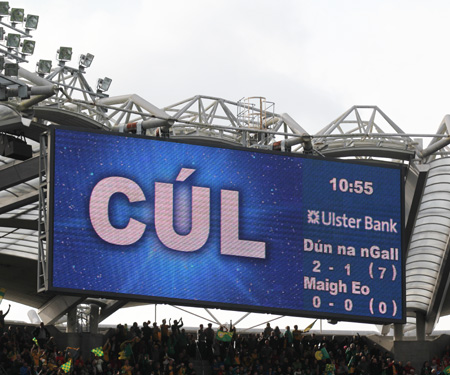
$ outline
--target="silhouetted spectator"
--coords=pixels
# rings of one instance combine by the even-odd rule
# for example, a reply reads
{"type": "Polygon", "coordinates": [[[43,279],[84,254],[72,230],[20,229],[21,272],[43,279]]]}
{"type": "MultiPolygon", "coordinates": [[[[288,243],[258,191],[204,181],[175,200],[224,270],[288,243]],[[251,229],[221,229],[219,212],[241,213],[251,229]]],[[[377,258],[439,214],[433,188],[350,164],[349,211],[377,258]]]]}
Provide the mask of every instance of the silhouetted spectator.
{"type": "Polygon", "coordinates": [[[141,330],[138,325],[135,321],[130,329],[131,336],[132,338],[136,337],[141,338],[141,330]]]}
{"type": "Polygon", "coordinates": [[[44,348],[47,342],[47,341],[50,337],[50,335],[46,327],[45,327],[43,322],[41,322],[39,326],[33,332],[33,337],[35,337],[37,339],[39,347],[44,348]]]}
{"type": "Polygon", "coordinates": [[[3,310],[0,310],[0,334],[4,332],[5,324],[5,318],[8,314],[10,310],[11,306],[10,303],[8,309],[3,315],[3,310]]]}
{"type": "Polygon", "coordinates": [[[142,336],[145,343],[148,347],[150,344],[150,342],[152,338],[152,329],[149,325],[150,322],[144,322],[143,325],[142,332],[142,336]]]}
{"type": "Polygon", "coordinates": [[[183,327],[183,322],[181,317],[178,323],[177,319],[176,321],[175,319],[174,322],[171,327],[172,334],[175,338],[176,337],[178,336],[180,332],[180,328],[183,327]]]}
{"type": "MultiPolygon", "coordinates": [[[[161,326],[160,324],[161,336],[161,342],[163,346],[167,344],[168,339],[169,335],[169,325],[167,324],[166,323],[166,319],[163,319],[162,322],[161,326]]],[[[170,325],[170,320],[169,319],[169,323],[170,325]]]]}
{"type": "Polygon", "coordinates": [[[268,338],[270,337],[273,330],[270,325],[270,323],[267,323],[267,324],[263,332],[263,334],[264,338],[268,338]]]}
{"type": "Polygon", "coordinates": [[[156,322],[154,322],[153,325],[152,332],[153,342],[156,343],[160,342],[161,340],[161,331],[156,322]]]}
{"type": "Polygon", "coordinates": [[[215,333],[212,327],[212,323],[208,323],[208,327],[204,331],[206,338],[207,357],[208,355],[209,359],[212,359],[213,352],[212,349],[214,341],[215,335],[215,333]]]}

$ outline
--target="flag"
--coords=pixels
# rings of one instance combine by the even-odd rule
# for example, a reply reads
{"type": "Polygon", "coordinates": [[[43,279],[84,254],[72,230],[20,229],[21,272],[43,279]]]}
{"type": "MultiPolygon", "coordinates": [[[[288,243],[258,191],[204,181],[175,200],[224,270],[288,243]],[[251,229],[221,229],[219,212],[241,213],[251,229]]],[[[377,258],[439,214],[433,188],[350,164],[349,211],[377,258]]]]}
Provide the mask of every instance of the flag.
{"type": "Polygon", "coordinates": [[[233,335],[233,333],[232,332],[220,331],[221,330],[217,331],[216,338],[218,341],[229,342],[231,342],[233,335]]]}
{"type": "Polygon", "coordinates": [[[0,305],[6,293],[6,289],[4,288],[0,288],[0,305]]]}
{"type": "Polygon", "coordinates": [[[67,362],[62,365],[61,364],[61,369],[66,373],[70,371],[71,370],[72,360],[70,360],[67,362]]]}
{"type": "Polygon", "coordinates": [[[131,358],[133,354],[132,349],[132,348],[131,344],[127,343],[123,350],[119,352],[119,359],[122,360],[131,358]]]}
{"type": "Polygon", "coordinates": [[[327,365],[326,363],[325,370],[325,374],[334,374],[335,368],[335,366],[333,364],[329,363],[327,365]]]}
{"type": "Polygon", "coordinates": [[[444,374],[450,374],[450,366],[447,366],[443,371],[444,374]]]}
{"type": "Polygon", "coordinates": [[[74,360],[78,358],[80,353],[80,348],[68,347],[66,349],[66,353],[69,355],[72,360],[74,360]]]}
{"type": "Polygon", "coordinates": [[[303,332],[307,333],[305,332],[309,332],[317,321],[318,319],[315,320],[315,321],[306,327],[303,331],[303,332]]]}
{"type": "Polygon", "coordinates": [[[121,360],[126,360],[127,358],[124,350],[119,352],[119,356],[118,359],[121,360]]]}
{"type": "Polygon", "coordinates": [[[315,352],[315,357],[317,360],[328,359],[330,358],[329,354],[325,347],[324,347],[315,352]]]}
{"type": "Polygon", "coordinates": [[[327,359],[330,358],[329,354],[325,347],[324,347],[322,348],[321,349],[321,353],[322,351],[323,358],[327,359]]]}
{"type": "Polygon", "coordinates": [[[38,341],[36,337],[32,337],[34,338],[32,339],[35,344],[39,347],[39,345],[38,341]]]}
{"type": "Polygon", "coordinates": [[[354,363],[355,361],[354,356],[352,356],[349,361],[347,365],[348,368],[354,367],[354,363]]]}
{"type": "Polygon", "coordinates": [[[104,353],[103,354],[103,350],[102,347],[98,347],[93,349],[90,351],[96,355],[96,356],[101,357],[102,357],[104,353]]]}
{"type": "Polygon", "coordinates": [[[131,357],[133,354],[132,348],[131,344],[128,344],[125,348],[125,353],[128,358],[132,358],[131,357]]]}

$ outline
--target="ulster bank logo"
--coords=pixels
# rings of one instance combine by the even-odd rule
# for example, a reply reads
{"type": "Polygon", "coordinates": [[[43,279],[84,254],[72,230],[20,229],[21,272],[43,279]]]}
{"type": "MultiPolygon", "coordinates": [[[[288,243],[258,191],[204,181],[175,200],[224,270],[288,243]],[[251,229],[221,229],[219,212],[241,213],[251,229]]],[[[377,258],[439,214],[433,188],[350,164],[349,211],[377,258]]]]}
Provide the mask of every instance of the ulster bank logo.
{"type": "Polygon", "coordinates": [[[320,224],[320,212],[315,210],[308,210],[308,215],[307,220],[308,224],[320,224]]]}
{"type": "Polygon", "coordinates": [[[307,224],[346,228],[351,229],[358,229],[394,233],[398,233],[397,222],[390,218],[387,220],[378,220],[371,216],[355,217],[350,216],[345,213],[340,215],[332,211],[325,211],[311,210],[307,209],[307,224]]]}

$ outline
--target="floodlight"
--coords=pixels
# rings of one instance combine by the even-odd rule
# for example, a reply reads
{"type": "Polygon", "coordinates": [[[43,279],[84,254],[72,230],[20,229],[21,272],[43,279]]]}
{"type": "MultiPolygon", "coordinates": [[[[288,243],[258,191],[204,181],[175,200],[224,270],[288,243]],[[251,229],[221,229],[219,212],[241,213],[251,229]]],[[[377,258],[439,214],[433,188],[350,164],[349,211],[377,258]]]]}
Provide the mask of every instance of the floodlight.
{"type": "Polygon", "coordinates": [[[103,92],[108,91],[109,88],[111,84],[112,80],[112,79],[111,79],[107,77],[98,80],[97,89],[97,90],[103,92]]]}
{"type": "Polygon", "coordinates": [[[16,77],[18,76],[18,71],[19,67],[17,63],[5,63],[4,66],[5,72],[3,73],[7,76],[11,76],[16,77]]]}
{"type": "Polygon", "coordinates": [[[1,72],[4,68],[5,62],[5,58],[4,56],[0,56],[0,70],[1,72]]]}
{"type": "Polygon", "coordinates": [[[5,31],[3,27],[0,27],[0,40],[4,40],[5,31]]]}
{"type": "Polygon", "coordinates": [[[87,53],[86,55],[82,54],[80,57],[79,65],[87,68],[88,67],[91,65],[94,58],[94,55],[87,53]]]}
{"type": "Polygon", "coordinates": [[[28,29],[36,29],[38,25],[39,20],[39,16],[35,15],[27,15],[26,19],[25,28],[28,29]]]}
{"type": "Polygon", "coordinates": [[[72,48],[70,47],[60,47],[57,51],[57,59],[60,61],[70,61],[72,57],[72,48]]]}
{"type": "Polygon", "coordinates": [[[27,39],[28,40],[24,40],[22,44],[22,49],[21,53],[27,55],[32,55],[34,52],[35,46],[35,42],[36,41],[27,39]]]}
{"type": "Polygon", "coordinates": [[[24,9],[22,8],[13,8],[11,9],[10,20],[11,22],[15,22],[20,23],[24,21],[24,9]]]}
{"type": "Polygon", "coordinates": [[[50,60],[42,60],[42,59],[35,65],[37,65],[37,69],[36,70],[38,74],[46,74],[50,73],[52,66],[52,61],[50,60]]]}
{"type": "Polygon", "coordinates": [[[9,15],[9,2],[0,2],[0,16],[5,16],[9,15]]]}
{"type": "Polygon", "coordinates": [[[7,47],[12,48],[18,48],[20,44],[20,34],[16,34],[10,33],[7,36],[7,41],[6,43],[7,47]]]}

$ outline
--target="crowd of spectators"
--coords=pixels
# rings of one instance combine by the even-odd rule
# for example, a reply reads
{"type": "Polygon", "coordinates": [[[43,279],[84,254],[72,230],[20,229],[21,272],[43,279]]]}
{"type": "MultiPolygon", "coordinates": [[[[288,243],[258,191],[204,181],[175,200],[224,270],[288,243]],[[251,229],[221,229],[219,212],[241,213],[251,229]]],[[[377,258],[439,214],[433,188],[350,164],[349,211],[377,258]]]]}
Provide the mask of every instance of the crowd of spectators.
{"type": "Polygon", "coordinates": [[[83,375],[98,374],[115,375],[119,374],[130,375],[199,375],[203,374],[224,375],[329,375],[337,374],[400,375],[416,375],[445,374],[444,370],[450,363],[450,347],[440,355],[423,364],[422,368],[413,368],[410,362],[404,363],[394,360],[391,355],[363,337],[319,337],[310,332],[303,332],[296,327],[285,327],[282,332],[278,327],[272,328],[269,323],[260,333],[238,333],[233,327],[228,331],[225,327],[213,328],[211,324],[200,326],[197,332],[186,332],[181,319],[172,321],[163,320],[161,324],[145,322],[140,327],[136,322],[130,327],[119,325],[101,348],[102,352],[95,351],[84,357],[79,348],[60,348],[43,324],[36,328],[24,326],[0,327],[0,375],[35,375],[72,374],[83,375]]]}

